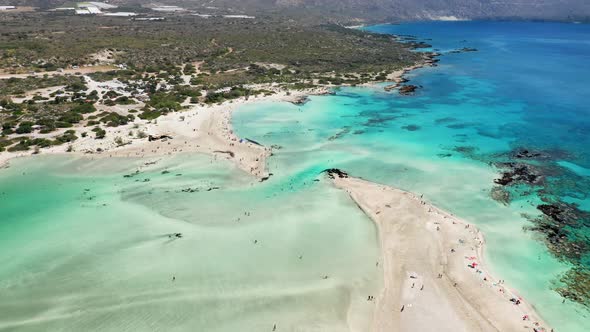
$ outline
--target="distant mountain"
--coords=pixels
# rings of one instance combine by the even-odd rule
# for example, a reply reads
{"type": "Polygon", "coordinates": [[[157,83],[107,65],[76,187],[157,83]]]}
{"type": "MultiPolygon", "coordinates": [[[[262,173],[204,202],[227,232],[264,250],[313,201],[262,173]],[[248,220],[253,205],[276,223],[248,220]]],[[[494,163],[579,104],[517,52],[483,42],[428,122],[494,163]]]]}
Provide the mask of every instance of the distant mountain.
{"type": "Polygon", "coordinates": [[[431,20],[476,19],[480,18],[491,19],[497,18],[565,20],[588,20],[590,16],[590,0],[215,0],[214,4],[218,7],[220,3],[233,7],[239,7],[244,10],[253,9],[281,10],[324,13],[330,15],[375,20],[399,19],[404,20],[431,20]]]}
{"type": "MultiPolygon", "coordinates": [[[[590,21],[590,0],[212,0],[158,0],[153,3],[172,5],[178,5],[188,9],[195,9],[213,13],[217,10],[236,11],[248,13],[274,13],[314,17],[323,17],[327,19],[342,19],[354,21],[429,20],[480,19],[530,19],[580,21],[590,21]]],[[[26,5],[38,7],[45,9],[72,2],[68,0],[0,0],[0,5],[26,5]]],[[[130,5],[138,6],[152,3],[144,0],[105,0],[107,2],[125,6],[130,5]]]]}

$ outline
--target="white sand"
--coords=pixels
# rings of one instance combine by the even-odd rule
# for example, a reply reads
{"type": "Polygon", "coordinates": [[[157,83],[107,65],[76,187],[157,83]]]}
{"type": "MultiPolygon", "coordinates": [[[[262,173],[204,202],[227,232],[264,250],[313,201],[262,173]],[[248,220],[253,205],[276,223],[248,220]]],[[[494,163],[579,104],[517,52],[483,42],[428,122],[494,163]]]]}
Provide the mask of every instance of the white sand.
{"type": "Polygon", "coordinates": [[[393,188],[354,178],[337,178],[333,179],[336,186],[346,191],[357,204],[378,226],[382,251],[381,266],[384,272],[384,287],[376,298],[373,331],[529,331],[536,327],[540,332],[545,324],[531,306],[518,296],[517,292],[488,274],[483,261],[482,249],[485,241],[481,233],[472,225],[427,203],[419,196],[393,188]],[[518,306],[509,300],[517,297],[521,302],[518,306]],[[478,264],[475,268],[468,267],[474,262],[478,264]],[[523,320],[523,315],[528,315],[530,320],[523,320]]]}
{"type": "MultiPolygon", "coordinates": [[[[217,158],[223,158],[232,160],[242,169],[259,178],[264,178],[268,176],[266,169],[266,159],[271,153],[271,149],[239,139],[233,132],[230,121],[232,112],[243,104],[261,101],[293,101],[305,95],[327,93],[327,89],[320,88],[316,89],[289,92],[277,90],[274,95],[252,97],[248,99],[242,98],[216,105],[204,106],[196,105],[185,111],[171,113],[160,117],[153,121],[147,121],[139,119],[126,125],[111,128],[103,127],[107,132],[105,139],[95,139],[90,127],[78,127],[64,129],[48,134],[29,134],[24,136],[49,138],[68,129],[76,129],[79,139],[71,144],[73,150],[70,154],[81,155],[90,155],[94,157],[142,157],[149,158],[183,152],[192,152],[212,154],[217,158]],[[167,135],[173,138],[154,141],[149,142],[148,138],[136,138],[138,130],[153,136],[167,135]],[[121,146],[115,141],[118,137],[125,145],[121,146]],[[82,132],[88,132],[88,137],[80,137],[82,132]]],[[[11,153],[7,152],[0,153],[0,167],[5,167],[10,159],[20,157],[30,156],[33,151],[11,153]]],[[[65,154],[69,144],[39,150],[41,154],[65,154]]]]}

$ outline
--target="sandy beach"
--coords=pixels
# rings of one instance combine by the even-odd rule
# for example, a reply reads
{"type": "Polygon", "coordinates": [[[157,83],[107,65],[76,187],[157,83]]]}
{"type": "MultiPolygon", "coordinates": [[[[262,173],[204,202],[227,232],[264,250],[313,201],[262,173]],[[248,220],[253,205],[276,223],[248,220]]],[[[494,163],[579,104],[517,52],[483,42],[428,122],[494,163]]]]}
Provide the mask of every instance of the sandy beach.
{"type": "Polygon", "coordinates": [[[484,237],[474,226],[426,202],[422,196],[355,178],[334,175],[334,184],[347,192],[354,201],[375,223],[378,228],[382,251],[382,258],[378,264],[382,264],[384,283],[381,293],[374,297],[375,305],[373,331],[534,331],[551,331],[531,307],[515,290],[489,274],[483,261],[484,237]]]}
{"type": "MultiPolygon", "coordinates": [[[[152,158],[186,152],[202,153],[234,161],[238,167],[260,179],[266,179],[269,175],[265,168],[267,158],[271,153],[271,149],[257,144],[244,138],[239,138],[235,135],[231,126],[231,113],[245,103],[282,101],[295,102],[308,95],[326,94],[330,90],[323,88],[296,91],[277,90],[275,94],[263,96],[251,96],[247,99],[241,98],[215,105],[193,105],[187,110],[167,114],[153,121],[137,120],[131,123],[116,127],[105,127],[107,134],[105,139],[96,139],[91,135],[81,137],[72,143],[39,150],[39,154],[69,154],[94,158],[137,157],[142,158],[152,158]],[[128,134],[139,132],[145,133],[146,137],[140,139],[128,134]],[[71,144],[72,152],[65,152],[71,144]]],[[[33,151],[0,153],[0,167],[7,167],[10,159],[33,155],[33,151]]],[[[73,127],[79,133],[89,130],[83,127],[73,127]]],[[[41,134],[32,134],[33,138],[48,136],[41,134]]]]}

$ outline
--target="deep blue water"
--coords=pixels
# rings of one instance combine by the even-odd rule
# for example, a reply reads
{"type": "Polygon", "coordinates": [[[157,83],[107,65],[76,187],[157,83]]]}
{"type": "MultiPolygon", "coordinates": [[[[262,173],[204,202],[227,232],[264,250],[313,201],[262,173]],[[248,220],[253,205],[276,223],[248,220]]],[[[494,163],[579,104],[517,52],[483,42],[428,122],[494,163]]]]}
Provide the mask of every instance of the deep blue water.
{"type": "Polygon", "coordinates": [[[353,175],[420,193],[436,204],[476,223],[486,234],[488,260],[496,271],[533,303],[557,331],[584,331],[590,328],[588,309],[590,294],[590,123],[588,101],[590,88],[590,25],[522,22],[421,22],[368,27],[374,32],[413,36],[432,45],[432,50],[442,53],[438,67],[419,69],[407,75],[411,84],[421,86],[413,96],[400,96],[395,92],[387,93],[380,87],[339,88],[333,96],[312,97],[310,102],[301,107],[282,104],[252,105],[235,114],[234,125],[239,135],[252,138],[266,145],[277,145],[281,147],[269,161],[269,168],[278,176],[269,185],[286,175],[291,179],[289,187],[305,188],[322,168],[333,167],[344,169],[353,175]],[[504,186],[494,183],[494,179],[525,165],[528,176],[504,186]],[[477,48],[476,52],[452,53],[464,47],[477,48]],[[544,205],[549,215],[544,215],[539,207],[544,205]]]}
{"type": "Polygon", "coordinates": [[[587,104],[590,90],[590,25],[548,23],[496,22],[431,22],[376,26],[368,29],[375,32],[417,36],[431,44],[434,49],[443,53],[462,47],[475,47],[479,52],[446,55],[441,58],[442,68],[438,68],[435,75],[418,75],[413,82],[424,86],[423,96],[447,98],[454,93],[462,82],[490,85],[487,91],[478,90],[474,93],[464,92],[462,101],[473,102],[497,112],[498,117],[495,121],[480,124],[480,128],[491,134],[497,134],[516,145],[563,149],[571,153],[568,159],[584,167],[590,168],[590,109],[587,104]],[[510,121],[510,114],[505,114],[508,109],[505,105],[520,103],[519,115],[523,118],[518,122],[510,121]]]}
{"type": "MultiPolygon", "coordinates": [[[[439,100],[457,100],[459,107],[469,113],[464,104],[470,103],[493,116],[484,121],[473,123],[478,135],[497,138],[507,142],[512,149],[523,148],[545,154],[539,158],[532,158],[525,163],[539,166],[546,177],[538,186],[526,186],[512,194],[528,195],[531,188],[546,203],[568,202],[577,205],[564,207],[575,210],[561,220],[567,224],[557,232],[544,230],[548,237],[567,236],[567,242],[578,244],[579,255],[557,250],[557,256],[590,268],[590,217],[587,213],[590,207],[590,182],[588,177],[590,166],[590,108],[588,102],[590,89],[590,25],[549,23],[500,22],[433,22],[371,27],[372,31],[402,35],[412,35],[421,38],[428,37],[433,49],[444,54],[441,67],[434,75],[417,75],[413,83],[425,86],[421,94],[439,100]],[[478,52],[448,54],[450,50],[462,47],[477,48],[478,52]],[[478,84],[489,89],[477,89],[478,84]],[[450,97],[460,92],[460,98],[450,97]]],[[[482,153],[475,157],[490,162],[504,161],[515,162],[523,161],[508,155],[493,155],[482,153]]],[[[485,147],[467,143],[482,151],[485,147]]],[[[462,118],[471,118],[467,113],[462,118]]]]}

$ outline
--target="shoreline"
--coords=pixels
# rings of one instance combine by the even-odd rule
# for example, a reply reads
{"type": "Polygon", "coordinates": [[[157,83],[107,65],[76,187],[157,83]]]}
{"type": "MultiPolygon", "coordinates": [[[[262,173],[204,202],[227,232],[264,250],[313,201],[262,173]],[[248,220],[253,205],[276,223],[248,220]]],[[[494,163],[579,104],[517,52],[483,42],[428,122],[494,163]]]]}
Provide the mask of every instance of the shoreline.
{"type": "Polygon", "coordinates": [[[383,287],[376,299],[372,331],[517,331],[522,330],[551,331],[531,304],[526,302],[517,292],[489,274],[483,255],[485,240],[482,233],[473,225],[424,201],[422,197],[399,189],[348,176],[345,172],[328,172],[335,187],[345,191],[356,204],[375,224],[378,231],[381,250],[381,263],[383,271],[383,287]],[[510,299],[520,300],[518,305],[510,299]]]}
{"type": "MultiPolygon", "coordinates": [[[[95,139],[91,137],[81,137],[69,144],[40,149],[38,154],[59,154],[89,157],[153,157],[169,155],[179,152],[192,152],[209,154],[216,157],[225,155],[225,159],[233,160],[238,167],[263,181],[270,176],[266,169],[266,160],[272,153],[271,149],[236,136],[231,126],[231,115],[238,107],[248,103],[263,102],[288,102],[299,104],[306,102],[307,96],[331,94],[333,89],[341,86],[329,85],[299,90],[290,90],[274,89],[270,86],[263,87],[276,93],[271,95],[242,97],[214,105],[193,105],[189,109],[170,113],[159,117],[153,121],[139,120],[116,127],[105,127],[108,139],[95,139]],[[150,141],[146,138],[141,139],[131,138],[126,134],[134,130],[156,137],[172,137],[172,139],[150,141]],[[121,145],[114,142],[118,137],[125,143],[121,145]],[[72,151],[68,152],[68,146],[72,146],[72,151]],[[177,143],[181,139],[185,143],[177,143]]],[[[394,84],[384,87],[385,92],[400,88],[402,84],[408,81],[404,76],[413,70],[434,65],[433,56],[426,56],[422,61],[389,73],[386,81],[379,81],[358,85],[363,87],[376,86],[380,83],[389,82],[394,84]]],[[[13,159],[36,155],[32,150],[16,152],[0,151],[0,169],[9,167],[9,162],[13,159]]],[[[47,136],[37,133],[29,136],[33,138],[47,136]]],[[[79,127],[69,128],[85,132],[85,127],[79,127]]]]}
{"type": "MultiPolygon", "coordinates": [[[[259,145],[245,138],[240,138],[235,134],[231,125],[231,116],[236,109],[246,104],[260,102],[289,102],[296,103],[306,96],[329,94],[331,89],[321,87],[302,90],[280,90],[269,96],[251,96],[247,99],[241,98],[214,105],[196,105],[187,110],[166,114],[153,121],[138,120],[128,124],[116,127],[105,127],[107,138],[98,140],[93,137],[80,137],[73,143],[41,149],[38,155],[70,155],[78,157],[97,158],[135,157],[148,158],[164,156],[184,152],[201,153],[230,160],[239,168],[263,181],[269,177],[266,167],[266,160],[272,153],[271,148],[259,145]],[[128,132],[141,131],[147,136],[141,139],[129,137],[128,132]],[[124,141],[123,145],[116,143],[117,137],[124,141]],[[72,146],[72,152],[67,152],[68,146],[72,146]]],[[[0,152],[0,169],[8,167],[11,160],[35,155],[34,151],[12,152],[0,152]]]]}
{"type": "MultiPolygon", "coordinates": [[[[518,296],[516,291],[510,289],[485,273],[483,258],[484,236],[472,225],[423,201],[414,194],[363,180],[346,177],[334,177],[334,185],[347,192],[360,209],[375,222],[379,233],[381,252],[380,266],[383,270],[384,286],[376,297],[372,331],[404,330],[437,331],[513,331],[536,327],[533,322],[546,326],[532,306],[518,296]],[[403,220],[405,230],[396,229],[398,218],[403,220]],[[416,246],[413,252],[401,247],[399,243],[406,243],[409,247],[416,246]],[[522,302],[517,306],[508,300],[513,296],[522,302]],[[393,202],[404,202],[405,206],[395,209],[393,202]],[[477,269],[466,266],[474,261],[478,263],[477,269]],[[460,247],[455,243],[460,235],[463,241],[460,247]],[[530,316],[530,321],[521,320],[525,314],[530,316]],[[439,273],[443,274],[443,278],[435,278],[439,273]],[[451,256],[449,249],[457,250],[451,256]],[[397,259],[405,261],[400,266],[397,259]],[[409,287],[418,282],[419,287],[409,287]],[[418,290],[423,284],[425,290],[418,290]],[[484,281],[477,276],[488,278],[484,281]],[[425,224],[422,219],[430,219],[425,224]],[[463,257],[476,257],[469,260],[463,257]]],[[[67,146],[58,146],[41,150],[41,154],[61,154],[89,158],[107,158],[128,157],[151,158],[185,152],[201,153],[230,160],[239,168],[262,181],[270,177],[265,163],[272,153],[271,149],[239,137],[234,133],[231,123],[232,112],[246,103],[276,101],[298,103],[306,96],[330,93],[331,86],[304,90],[281,90],[272,95],[242,98],[216,105],[196,105],[185,111],[175,112],[159,117],[156,121],[139,121],[122,126],[107,129],[109,139],[97,140],[92,137],[81,138],[72,143],[73,152],[65,152],[67,146]],[[118,133],[121,138],[130,130],[141,130],[157,139],[132,139],[128,145],[117,146],[114,141],[118,133]],[[103,149],[99,154],[97,148],[103,149]]],[[[389,74],[388,80],[399,85],[409,71],[431,65],[425,61],[389,74]]],[[[31,151],[16,153],[0,152],[0,168],[7,167],[10,159],[31,156],[31,151]]]]}

